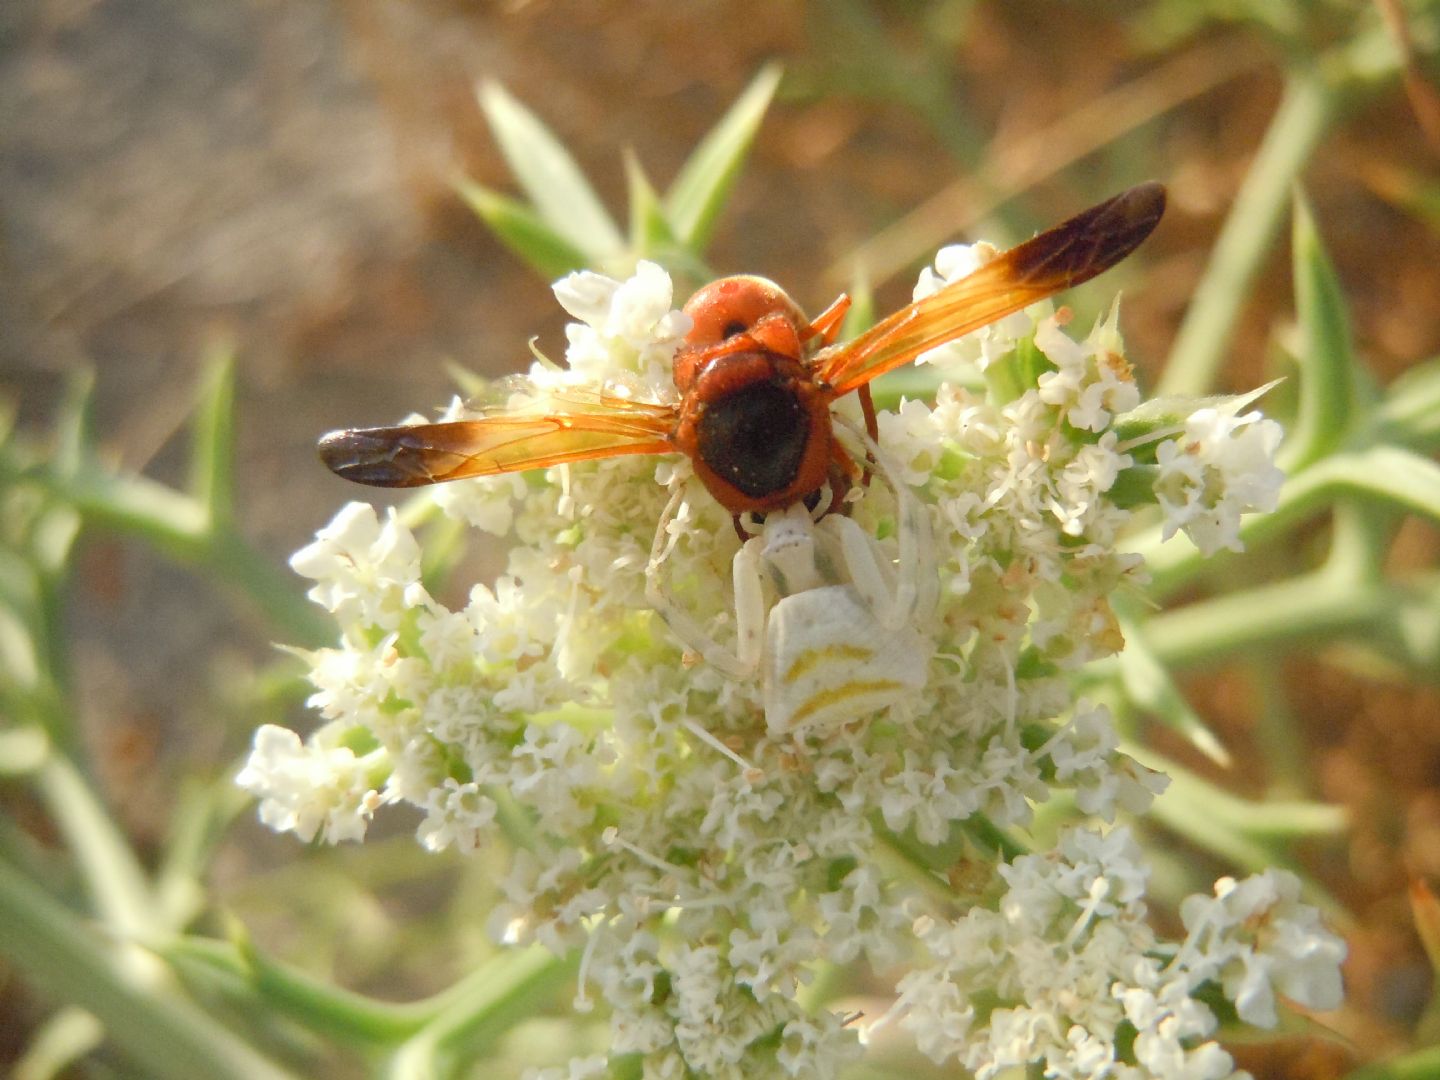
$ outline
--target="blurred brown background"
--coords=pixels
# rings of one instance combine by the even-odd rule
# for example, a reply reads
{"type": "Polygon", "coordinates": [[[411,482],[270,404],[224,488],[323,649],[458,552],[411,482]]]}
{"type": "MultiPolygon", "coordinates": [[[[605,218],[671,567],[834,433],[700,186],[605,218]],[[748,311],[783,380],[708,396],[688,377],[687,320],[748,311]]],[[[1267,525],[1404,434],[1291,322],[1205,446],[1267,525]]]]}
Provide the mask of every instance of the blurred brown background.
{"type": "MultiPolygon", "coordinates": [[[[1034,173],[1041,180],[1008,208],[1012,223],[1051,224],[1121,186],[1154,176],[1171,185],[1171,211],[1125,283],[1125,328],[1135,362],[1152,383],[1213,239],[1279,98],[1281,50],[1251,25],[1165,11],[1193,4],[1089,3],[593,3],[328,0],[186,3],[175,0],[11,0],[0,6],[0,388],[33,431],[47,425],[68,374],[93,367],[100,443],[124,466],[176,483],[184,465],[182,428],[206,352],[232,347],[239,364],[240,505],[248,538],[280,562],[355,493],[323,470],[312,453],[315,436],[331,427],[386,422],[443,403],[452,391],[446,360],[492,374],[524,365],[530,335],[558,352],[564,318],[545,287],[484,232],[449,189],[455,169],[500,190],[513,189],[474,101],[475,80],[494,77],[554,127],[623,222],[622,148],[632,147],[662,186],[765,60],[782,59],[788,75],[709,253],[714,268],[774,276],[814,311],[840,290],[856,247],[946,190],[952,198],[915,227],[930,246],[993,230],[944,212],[1034,173]]],[[[72,608],[78,674],[88,724],[127,827],[142,839],[165,818],[173,779],[201,761],[220,769],[243,749],[254,719],[223,714],[227,686],[273,654],[209,587],[133,545],[89,542],[72,608]]],[[[1412,1020],[1429,986],[1402,896],[1409,874],[1440,876],[1440,727],[1436,697],[1295,664],[1291,682],[1312,743],[1316,793],[1353,806],[1358,830],[1347,859],[1321,871],[1361,920],[1351,986],[1381,1032],[1412,1020]]],[[[1359,352],[1382,381],[1440,350],[1440,254],[1435,221],[1395,194],[1416,179],[1440,185],[1435,153],[1399,80],[1363,99],[1317,153],[1304,181],[1351,303],[1359,352]]],[[[1293,311],[1283,240],[1255,289],[1234,350],[1233,386],[1251,386],[1270,370],[1271,336],[1293,311]]],[[[1249,710],[1243,685],[1217,680],[1192,687],[1225,736],[1243,748],[1249,710]]],[[[906,302],[920,252],[904,250],[876,281],[882,311],[906,302]]],[[[1434,561],[1434,532],[1416,527],[1412,558],[1434,561]]],[[[1323,14],[1355,5],[1317,5],[1317,46],[1330,31],[1323,14]]]]}

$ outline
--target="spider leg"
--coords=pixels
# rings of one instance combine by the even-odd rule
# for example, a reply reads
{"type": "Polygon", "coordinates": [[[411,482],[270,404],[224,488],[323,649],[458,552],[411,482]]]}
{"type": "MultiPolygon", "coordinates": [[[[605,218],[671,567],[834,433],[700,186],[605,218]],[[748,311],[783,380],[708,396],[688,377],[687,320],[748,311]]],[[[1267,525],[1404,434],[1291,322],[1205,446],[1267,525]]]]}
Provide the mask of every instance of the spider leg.
{"type": "MultiPolygon", "coordinates": [[[[745,680],[753,676],[758,661],[746,659],[726,649],[712,638],[696,619],[674,602],[661,573],[675,542],[669,535],[669,527],[675,519],[684,500],[685,484],[676,487],[658,524],[646,570],[645,598],[686,649],[696,654],[725,676],[735,680],[745,680]]],[[[758,636],[763,640],[763,593],[759,606],[762,622],[758,636]]],[[[745,603],[754,608],[753,596],[748,594],[745,603]]],[[[737,614],[741,603],[737,587],[737,614]]],[[[741,648],[746,648],[742,633],[741,648]]],[[[737,569],[736,578],[738,587],[739,573],[737,569]]]]}
{"type": "MultiPolygon", "coordinates": [[[[887,455],[870,436],[842,418],[836,420],[861,441],[883,480],[894,494],[897,517],[898,555],[894,589],[887,603],[874,604],[877,616],[888,629],[928,621],[934,613],[938,598],[938,578],[928,512],[900,478],[896,468],[887,455]]],[[[885,578],[872,575],[871,566],[878,574],[881,560],[876,560],[873,542],[857,527],[855,534],[842,533],[842,553],[848,570],[862,592],[885,578]]]]}

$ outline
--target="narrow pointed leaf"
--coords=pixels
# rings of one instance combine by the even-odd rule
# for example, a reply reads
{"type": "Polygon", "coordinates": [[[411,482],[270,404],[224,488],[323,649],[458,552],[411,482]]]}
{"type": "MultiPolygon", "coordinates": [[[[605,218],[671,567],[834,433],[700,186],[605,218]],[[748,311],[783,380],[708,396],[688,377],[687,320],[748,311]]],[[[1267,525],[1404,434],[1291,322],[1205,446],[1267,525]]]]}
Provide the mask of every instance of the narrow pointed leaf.
{"type": "Polygon", "coordinates": [[[233,475],[235,446],[234,419],[235,376],[233,355],[222,349],[207,360],[203,384],[193,424],[190,476],[190,492],[204,509],[211,528],[223,527],[232,519],[234,486],[233,475]]]}
{"type": "Polygon", "coordinates": [[[114,1047],[130,1062],[133,1075],[181,1080],[203,1077],[219,1080],[284,1080],[293,1076],[193,1004],[152,979],[137,977],[135,960],[115,941],[115,926],[99,933],[33,884],[8,862],[0,862],[0,952],[40,995],[90,1011],[103,1025],[114,1047]]]}
{"type": "Polygon", "coordinates": [[[1296,479],[1295,485],[1317,473],[1341,489],[1383,498],[1440,523],[1440,463],[1396,447],[1378,446],[1358,454],[1350,454],[1330,459],[1296,479]]]}
{"type": "Polygon", "coordinates": [[[90,459],[92,418],[95,378],[93,370],[83,369],[74,373],[68,378],[56,421],[55,447],[51,460],[52,467],[58,475],[73,476],[83,470],[90,459]]]}
{"type": "Polygon", "coordinates": [[[554,230],[533,211],[519,202],[468,180],[458,180],[455,185],[457,192],[506,246],[548,282],[591,265],[585,253],[554,230]]]}
{"type": "Polygon", "coordinates": [[[1215,763],[1223,767],[1230,767],[1230,755],[1221,742],[1185,699],[1167,670],[1151,650],[1142,626],[1134,620],[1122,617],[1121,624],[1126,646],[1118,658],[1120,680],[1131,700],[1142,710],[1178,732],[1215,763]]]}
{"type": "Polygon", "coordinates": [[[627,149],[624,159],[629,195],[630,220],[629,224],[631,248],[638,257],[651,257],[656,253],[676,246],[677,240],[663,209],[660,198],[632,150],[627,149]]]}
{"type": "Polygon", "coordinates": [[[1283,97],[1239,191],[1186,312],[1157,391],[1163,394],[1200,394],[1211,390],[1229,347],[1239,313],[1251,296],[1251,285],[1282,226],[1293,183],[1338,113],[1338,98],[1321,74],[1309,66],[1292,70],[1283,97]]]}
{"type": "Polygon", "coordinates": [[[1417,451],[1428,452],[1440,447],[1440,357],[1435,357],[1409,370],[1388,387],[1385,398],[1378,411],[1382,441],[1399,442],[1417,451]]]}
{"type": "Polygon", "coordinates": [[[686,161],[666,195],[664,203],[674,233],[691,251],[698,254],[707,246],[713,232],[715,222],[731,191],[756,133],[783,74],[779,65],[768,65],[760,71],[751,83],[686,161]]]}
{"type": "Polygon", "coordinates": [[[1299,387],[1299,410],[1296,425],[1286,452],[1286,465],[1292,472],[1337,449],[1354,423],[1358,409],[1355,361],[1345,301],[1333,266],[1328,257],[1306,201],[1297,193],[1295,202],[1292,235],[1293,274],[1301,342],[1298,358],[1302,372],[1299,387]]]}
{"type": "Polygon", "coordinates": [[[540,218],[575,248],[583,252],[591,264],[597,264],[623,250],[623,240],[618,229],[574,159],[555,136],[535,115],[495,82],[486,82],[479,87],[479,101],[498,143],[519,184],[531,200],[540,218]]]}

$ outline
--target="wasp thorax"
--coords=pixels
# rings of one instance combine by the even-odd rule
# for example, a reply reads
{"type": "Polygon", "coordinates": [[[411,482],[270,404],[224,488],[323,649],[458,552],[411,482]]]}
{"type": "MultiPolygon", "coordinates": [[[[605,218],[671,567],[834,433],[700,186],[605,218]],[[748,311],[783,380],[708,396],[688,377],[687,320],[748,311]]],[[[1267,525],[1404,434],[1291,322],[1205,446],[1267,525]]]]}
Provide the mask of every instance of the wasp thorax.
{"type": "Polygon", "coordinates": [[[683,309],[693,320],[692,328],[685,338],[688,345],[702,347],[719,343],[737,334],[752,331],[760,321],[768,316],[779,316],[788,320],[794,327],[804,325],[805,319],[800,309],[782,288],[768,279],[752,275],[739,275],[720,279],[702,288],[692,296],[683,309]]]}

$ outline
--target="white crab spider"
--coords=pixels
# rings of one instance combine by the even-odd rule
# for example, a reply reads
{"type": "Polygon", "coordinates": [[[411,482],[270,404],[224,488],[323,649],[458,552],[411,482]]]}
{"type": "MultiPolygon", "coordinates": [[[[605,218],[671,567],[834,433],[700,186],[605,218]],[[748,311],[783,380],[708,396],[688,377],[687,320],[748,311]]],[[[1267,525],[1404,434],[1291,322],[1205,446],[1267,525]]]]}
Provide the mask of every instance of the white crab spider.
{"type": "MultiPolygon", "coordinates": [[[[733,650],[714,640],[696,620],[672,601],[659,574],[673,544],[668,528],[685,496],[685,485],[678,486],[662,516],[647,568],[646,597],[684,645],[727,677],[741,681],[762,677],[767,729],[773,734],[837,725],[889,705],[924,686],[929,654],[921,634],[936,605],[936,573],[927,514],[897,477],[886,456],[865,433],[836,418],[864,444],[896,500],[898,564],[894,566],[875,540],[848,516],[809,510],[801,503],[766,514],[762,527],[736,553],[732,566],[737,637],[733,650]],[[767,605],[766,586],[777,599],[767,605]]],[[[822,496],[816,507],[828,507],[829,499],[822,496]]]]}

